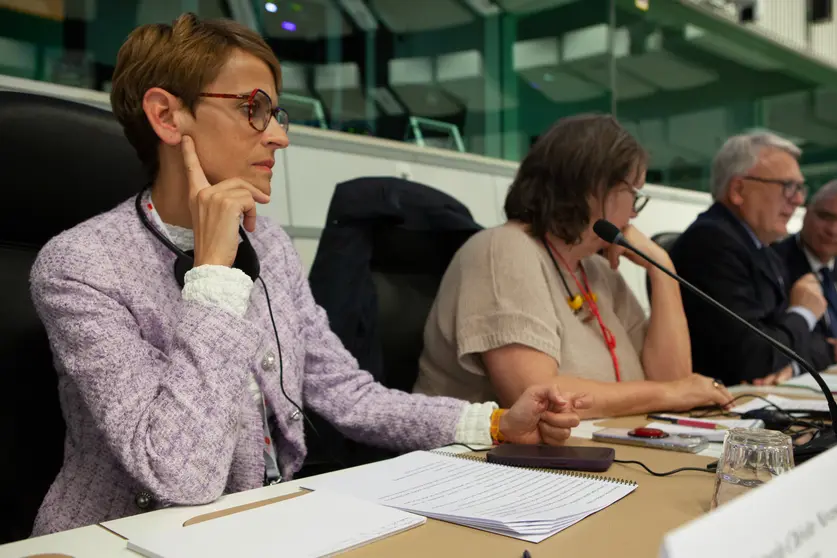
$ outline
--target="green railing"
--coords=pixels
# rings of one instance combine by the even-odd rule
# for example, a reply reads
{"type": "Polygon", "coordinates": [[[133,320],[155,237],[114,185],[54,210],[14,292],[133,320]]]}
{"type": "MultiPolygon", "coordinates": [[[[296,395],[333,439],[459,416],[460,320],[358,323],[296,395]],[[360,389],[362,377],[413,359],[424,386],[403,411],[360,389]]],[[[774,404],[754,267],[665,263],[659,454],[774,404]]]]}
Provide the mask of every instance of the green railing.
{"type": "Polygon", "coordinates": [[[830,62],[781,44],[775,38],[739,24],[692,0],[651,0],[643,10],[637,0],[495,0],[498,10],[482,9],[479,1],[435,0],[431,3],[388,0],[123,0],[115,3],[74,0],[52,3],[13,2],[13,10],[0,0],[0,73],[107,91],[117,49],[129,31],[140,24],[171,20],[183,11],[196,11],[201,17],[233,17],[260,31],[285,65],[283,102],[295,123],[387,138],[516,161],[556,118],[587,111],[614,113],[652,153],[648,180],[691,189],[706,189],[711,156],[727,136],[752,128],[768,128],[798,141],[804,151],[803,168],[814,186],[837,175],[837,68],[830,62]]]}

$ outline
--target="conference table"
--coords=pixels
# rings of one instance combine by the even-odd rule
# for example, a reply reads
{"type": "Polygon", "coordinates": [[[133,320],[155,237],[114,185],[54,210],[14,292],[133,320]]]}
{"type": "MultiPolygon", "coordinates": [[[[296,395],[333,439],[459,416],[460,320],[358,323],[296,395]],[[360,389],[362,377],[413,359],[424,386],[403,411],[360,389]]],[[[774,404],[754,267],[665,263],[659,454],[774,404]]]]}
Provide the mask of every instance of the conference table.
{"type": "MultiPolygon", "coordinates": [[[[710,511],[715,477],[709,473],[689,471],[666,477],[654,477],[638,465],[614,463],[607,472],[589,474],[631,480],[637,483],[636,490],[618,502],[538,544],[534,544],[461,526],[430,519],[424,525],[353,550],[343,555],[351,558],[374,557],[478,556],[483,557],[520,558],[527,549],[533,558],[544,556],[571,556],[575,558],[613,556],[630,557],[657,557],[664,534],[710,511]]],[[[126,538],[133,533],[145,533],[176,528],[189,528],[183,524],[258,505],[267,500],[279,500],[300,491],[300,481],[293,481],[225,496],[210,505],[163,509],[118,520],[0,546],[0,558],[29,556],[112,557],[139,557],[126,548],[126,538]]],[[[704,468],[717,457],[622,445],[609,445],[616,450],[616,459],[640,461],[655,471],[666,471],[682,467],[704,468]]],[[[639,427],[650,422],[644,415],[584,422],[569,444],[583,446],[609,446],[588,439],[593,430],[605,427],[639,427]]]]}

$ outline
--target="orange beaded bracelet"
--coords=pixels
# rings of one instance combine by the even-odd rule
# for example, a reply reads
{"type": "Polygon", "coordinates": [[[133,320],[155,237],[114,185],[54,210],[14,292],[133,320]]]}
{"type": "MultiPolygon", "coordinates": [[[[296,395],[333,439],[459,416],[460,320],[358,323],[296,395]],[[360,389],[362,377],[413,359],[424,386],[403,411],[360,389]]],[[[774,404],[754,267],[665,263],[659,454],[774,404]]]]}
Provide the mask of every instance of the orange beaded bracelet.
{"type": "Polygon", "coordinates": [[[490,433],[492,441],[495,445],[505,442],[505,438],[500,430],[500,418],[506,413],[506,409],[497,409],[492,412],[490,424],[490,433]]]}

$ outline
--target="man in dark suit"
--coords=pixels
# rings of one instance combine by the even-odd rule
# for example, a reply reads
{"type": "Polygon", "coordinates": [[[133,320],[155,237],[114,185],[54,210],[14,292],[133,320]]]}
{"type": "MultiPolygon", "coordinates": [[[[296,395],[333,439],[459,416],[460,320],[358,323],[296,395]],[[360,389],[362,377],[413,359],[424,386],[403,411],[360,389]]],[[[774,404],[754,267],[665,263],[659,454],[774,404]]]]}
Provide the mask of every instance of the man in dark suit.
{"type": "MultiPolygon", "coordinates": [[[[713,161],[711,183],[714,204],[697,218],[675,243],[671,255],[675,267],[683,277],[761,330],[793,349],[816,368],[824,368],[834,362],[834,352],[823,337],[811,333],[826,307],[819,282],[812,274],[804,275],[789,287],[782,261],[769,245],[787,235],[787,224],[794,212],[804,201],[807,191],[797,160],[801,151],[790,142],[766,131],[731,137],[725,142],[713,161]]],[[[788,359],[742,325],[721,315],[718,311],[684,290],[683,299],[689,326],[695,371],[721,380],[730,385],[739,383],[772,384],[786,380],[797,372],[788,359]]]]}
{"type": "Polygon", "coordinates": [[[834,261],[837,254],[837,180],[833,180],[819,189],[809,200],[801,231],[777,243],[773,247],[783,260],[787,271],[789,281],[793,282],[812,272],[820,281],[827,304],[827,310],[817,324],[815,332],[829,339],[837,338],[837,286],[835,286],[834,261]]]}

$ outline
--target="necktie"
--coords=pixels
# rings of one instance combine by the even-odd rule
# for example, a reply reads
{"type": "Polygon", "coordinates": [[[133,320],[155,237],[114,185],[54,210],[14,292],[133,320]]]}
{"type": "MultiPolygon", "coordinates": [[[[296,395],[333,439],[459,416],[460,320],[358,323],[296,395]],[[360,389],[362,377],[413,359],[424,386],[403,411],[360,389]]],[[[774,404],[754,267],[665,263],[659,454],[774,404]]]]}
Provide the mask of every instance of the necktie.
{"type": "Polygon", "coordinates": [[[827,267],[820,268],[820,278],[824,296],[828,304],[827,309],[831,334],[834,335],[837,330],[837,287],[835,287],[834,276],[832,270],[827,267]]]}

